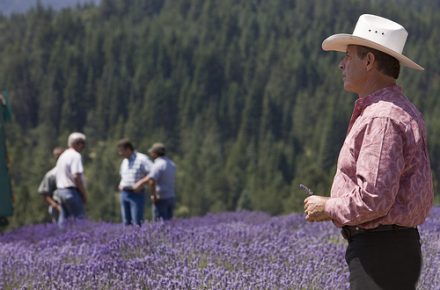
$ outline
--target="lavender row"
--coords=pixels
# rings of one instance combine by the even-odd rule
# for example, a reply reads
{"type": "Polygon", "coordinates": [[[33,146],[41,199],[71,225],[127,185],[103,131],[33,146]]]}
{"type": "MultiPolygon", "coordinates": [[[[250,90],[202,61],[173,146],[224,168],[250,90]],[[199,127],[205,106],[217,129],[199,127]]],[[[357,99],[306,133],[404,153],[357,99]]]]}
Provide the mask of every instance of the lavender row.
{"type": "MultiPolygon", "coordinates": [[[[348,273],[344,259],[346,243],[332,223],[305,223],[303,215],[296,214],[274,217],[254,212],[214,214],[199,218],[179,219],[165,223],[146,223],[140,228],[85,220],[68,224],[61,229],[54,225],[40,225],[28,226],[0,236],[0,289],[348,289],[348,273]]],[[[440,285],[440,275],[438,269],[440,265],[440,208],[434,208],[425,224],[420,227],[425,259],[419,289],[435,289],[435,285],[440,285]]]]}

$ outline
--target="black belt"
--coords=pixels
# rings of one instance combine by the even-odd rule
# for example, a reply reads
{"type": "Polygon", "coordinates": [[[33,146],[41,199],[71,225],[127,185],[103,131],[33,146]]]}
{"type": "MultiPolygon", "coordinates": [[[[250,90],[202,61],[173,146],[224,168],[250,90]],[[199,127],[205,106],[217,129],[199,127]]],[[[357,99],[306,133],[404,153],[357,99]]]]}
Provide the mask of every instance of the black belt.
{"type": "Polygon", "coordinates": [[[132,193],[134,193],[134,190],[132,189],[122,189],[122,191],[132,193]]]}
{"type": "Polygon", "coordinates": [[[342,227],[341,233],[344,238],[350,242],[351,238],[359,234],[366,233],[378,232],[391,231],[398,231],[402,230],[417,229],[414,227],[407,227],[396,225],[392,224],[394,225],[381,225],[375,228],[371,229],[364,229],[357,226],[346,226],[342,227]]]}
{"type": "Polygon", "coordinates": [[[131,188],[133,187],[123,187],[121,191],[127,192],[130,193],[145,193],[143,192],[146,190],[142,189],[138,191],[135,191],[131,188]]]}
{"type": "Polygon", "coordinates": [[[69,187],[62,188],[65,189],[78,190],[78,188],[73,186],[69,187]]]}

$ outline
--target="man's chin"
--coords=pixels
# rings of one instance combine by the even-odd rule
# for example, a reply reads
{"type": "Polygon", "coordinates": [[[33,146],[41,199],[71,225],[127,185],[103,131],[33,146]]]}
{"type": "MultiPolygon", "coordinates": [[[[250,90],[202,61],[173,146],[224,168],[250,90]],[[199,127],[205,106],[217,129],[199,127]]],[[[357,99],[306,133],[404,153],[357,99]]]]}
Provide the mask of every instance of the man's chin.
{"type": "Polygon", "coordinates": [[[344,83],[344,90],[348,92],[355,93],[356,93],[356,92],[352,86],[349,85],[351,84],[344,83]]]}

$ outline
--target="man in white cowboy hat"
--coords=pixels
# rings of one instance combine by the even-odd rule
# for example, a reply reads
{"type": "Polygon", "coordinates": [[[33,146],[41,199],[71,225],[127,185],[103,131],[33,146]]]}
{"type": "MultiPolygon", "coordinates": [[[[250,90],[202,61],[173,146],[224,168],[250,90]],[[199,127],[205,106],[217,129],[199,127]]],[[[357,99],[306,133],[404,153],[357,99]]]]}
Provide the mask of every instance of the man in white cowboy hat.
{"type": "Polygon", "coordinates": [[[396,82],[399,75],[401,65],[418,70],[424,69],[402,54],[408,33],[401,25],[385,18],[372,15],[361,15],[352,34],[336,34],[325,39],[322,44],[323,50],[344,52],[345,56],[339,64],[345,89],[358,95],[348,129],[346,138],[340,152],[330,197],[318,196],[311,196],[305,199],[306,220],[313,221],[332,220],[335,225],[342,228],[342,235],[349,241],[345,258],[349,268],[351,289],[415,289],[420,273],[422,260],[419,234],[417,228],[425,219],[432,205],[433,197],[431,170],[427,147],[426,130],[422,115],[405,96],[396,82]]]}

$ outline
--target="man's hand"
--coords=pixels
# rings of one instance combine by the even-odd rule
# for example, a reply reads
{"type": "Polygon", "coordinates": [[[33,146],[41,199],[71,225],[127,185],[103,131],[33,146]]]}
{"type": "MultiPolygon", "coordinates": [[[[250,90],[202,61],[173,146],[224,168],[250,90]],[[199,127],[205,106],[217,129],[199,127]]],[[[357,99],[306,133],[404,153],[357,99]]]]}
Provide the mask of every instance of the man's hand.
{"type": "Polygon", "coordinates": [[[144,186],[148,181],[149,180],[148,176],[145,177],[139,180],[133,185],[132,189],[134,192],[138,192],[142,190],[144,186]]]}
{"type": "Polygon", "coordinates": [[[83,173],[75,173],[73,177],[74,182],[80,193],[83,203],[86,204],[87,202],[87,192],[86,194],[85,184],[83,183],[82,174],[83,173]]]}
{"type": "Polygon", "coordinates": [[[56,201],[51,197],[53,196],[51,196],[47,194],[47,196],[45,193],[44,197],[46,201],[51,207],[55,209],[59,212],[61,212],[61,205],[56,201]]]}
{"type": "Polygon", "coordinates": [[[304,201],[304,209],[306,216],[306,220],[311,222],[315,222],[331,220],[331,219],[325,211],[325,204],[329,197],[327,197],[314,195],[307,197],[304,201]]]}
{"type": "Polygon", "coordinates": [[[84,204],[88,203],[87,202],[87,193],[83,192],[81,195],[81,198],[84,204]]]}
{"type": "Polygon", "coordinates": [[[150,195],[150,198],[153,204],[155,204],[156,203],[158,199],[157,200],[157,195],[153,194],[155,195],[150,195]]]}
{"type": "Polygon", "coordinates": [[[143,185],[142,180],[138,181],[133,185],[132,189],[134,192],[138,192],[144,187],[144,183],[143,185]]]}
{"type": "Polygon", "coordinates": [[[156,192],[156,181],[152,178],[148,179],[147,181],[150,193],[150,197],[154,205],[155,204],[158,200],[159,199],[156,192]]]}

